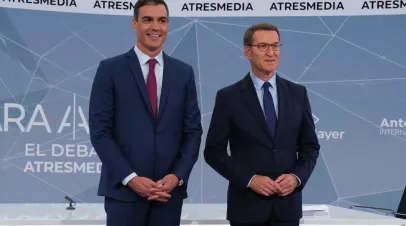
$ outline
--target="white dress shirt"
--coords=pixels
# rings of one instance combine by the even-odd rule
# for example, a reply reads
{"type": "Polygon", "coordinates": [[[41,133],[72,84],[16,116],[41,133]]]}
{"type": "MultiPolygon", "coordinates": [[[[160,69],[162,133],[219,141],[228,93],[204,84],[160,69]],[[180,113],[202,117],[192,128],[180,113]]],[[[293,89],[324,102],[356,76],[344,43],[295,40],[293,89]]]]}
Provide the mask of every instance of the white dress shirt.
{"type": "MultiPolygon", "coordinates": [[[[265,82],[254,75],[253,72],[250,72],[250,75],[254,85],[262,110],[264,112],[264,116],[265,114],[263,103],[263,99],[264,93],[263,85],[265,82]]],[[[278,118],[278,103],[277,90],[276,79],[276,75],[274,74],[268,82],[272,85],[269,88],[269,92],[271,93],[275,109],[276,115],[278,118]]]]}
{"type": "MultiPolygon", "coordinates": [[[[163,55],[162,51],[154,58],[157,60],[157,64],[155,66],[155,73],[157,84],[157,99],[158,97],[157,105],[158,110],[159,108],[160,99],[162,87],[163,73],[163,65],[164,67],[163,55]]],[[[143,76],[146,83],[149,71],[149,65],[148,61],[152,58],[151,57],[147,55],[140,50],[135,45],[134,50],[139,60],[139,61],[143,75],[143,76]]],[[[134,172],[133,173],[126,177],[122,182],[123,185],[127,185],[127,183],[134,177],[138,175],[134,172]]]]}
{"type": "MultiPolygon", "coordinates": [[[[164,61],[163,60],[163,52],[161,51],[155,58],[158,62],[155,66],[155,73],[157,84],[157,99],[158,97],[157,107],[159,107],[160,98],[161,94],[162,86],[164,61]]],[[[140,50],[135,45],[134,50],[139,60],[141,68],[145,82],[147,81],[147,79],[149,71],[149,65],[148,61],[152,58],[151,57],[147,55],[140,50]]]]}

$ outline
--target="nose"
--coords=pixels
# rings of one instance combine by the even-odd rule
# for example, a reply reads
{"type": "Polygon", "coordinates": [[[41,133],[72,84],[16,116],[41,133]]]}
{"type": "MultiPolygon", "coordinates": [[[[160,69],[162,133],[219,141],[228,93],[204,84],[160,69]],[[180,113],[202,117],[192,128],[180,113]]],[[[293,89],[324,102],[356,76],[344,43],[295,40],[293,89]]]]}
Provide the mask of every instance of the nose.
{"type": "Polygon", "coordinates": [[[266,53],[268,56],[272,56],[275,55],[275,52],[273,51],[271,45],[266,52],[266,53]]]}
{"type": "Polygon", "coordinates": [[[151,25],[151,30],[152,28],[155,32],[156,31],[160,30],[159,21],[153,21],[151,25]]]}

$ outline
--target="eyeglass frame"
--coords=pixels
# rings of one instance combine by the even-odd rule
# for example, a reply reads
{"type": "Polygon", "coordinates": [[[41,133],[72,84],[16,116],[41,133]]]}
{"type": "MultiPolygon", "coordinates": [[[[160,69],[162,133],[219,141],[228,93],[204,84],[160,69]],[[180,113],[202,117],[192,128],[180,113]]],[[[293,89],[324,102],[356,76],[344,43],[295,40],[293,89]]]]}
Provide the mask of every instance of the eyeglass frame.
{"type": "Polygon", "coordinates": [[[271,46],[272,46],[272,51],[277,52],[281,49],[279,48],[283,45],[280,43],[274,43],[270,44],[266,43],[258,43],[260,44],[253,45],[249,45],[247,46],[253,47],[253,46],[258,48],[259,51],[264,52],[268,51],[271,46]],[[261,50],[260,45],[265,45],[267,49],[261,50]],[[273,46],[277,45],[276,46],[276,47],[273,46]]]}

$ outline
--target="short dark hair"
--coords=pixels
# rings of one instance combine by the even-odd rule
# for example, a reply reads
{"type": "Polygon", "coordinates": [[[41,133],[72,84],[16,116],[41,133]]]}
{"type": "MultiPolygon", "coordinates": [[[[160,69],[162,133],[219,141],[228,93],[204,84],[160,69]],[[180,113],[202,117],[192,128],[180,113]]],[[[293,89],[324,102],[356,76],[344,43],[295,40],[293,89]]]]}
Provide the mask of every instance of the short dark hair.
{"type": "Polygon", "coordinates": [[[243,42],[244,46],[247,46],[252,45],[254,33],[259,30],[276,31],[278,35],[278,36],[280,40],[280,34],[278,29],[276,26],[266,22],[262,22],[262,23],[255,24],[248,28],[244,35],[243,42]]]}
{"type": "Polygon", "coordinates": [[[142,7],[146,5],[164,5],[167,11],[167,15],[169,16],[169,10],[167,5],[165,1],[163,0],[138,0],[135,5],[134,10],[134,17],[136,21],[138,21],[139,9],[142,7]]]}

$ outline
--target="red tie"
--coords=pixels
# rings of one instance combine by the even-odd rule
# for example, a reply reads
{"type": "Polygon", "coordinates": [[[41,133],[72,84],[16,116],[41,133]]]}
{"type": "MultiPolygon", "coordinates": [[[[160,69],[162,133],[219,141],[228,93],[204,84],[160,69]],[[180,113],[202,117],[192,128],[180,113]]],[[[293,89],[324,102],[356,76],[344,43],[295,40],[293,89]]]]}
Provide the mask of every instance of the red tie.
{"type": "Polygon", "coordinates": [[[152,106],[152,110],[155,117],[156,119],[157,117],[157,85],[155,73],[155,66],[157,62],[157,60],[155,59],[151,59],[148,61],[149,65],[149,71],[147,79],[147,88],[150,100],[152,106]]]}

